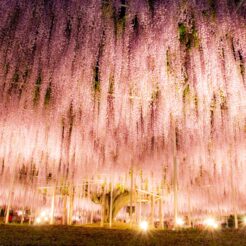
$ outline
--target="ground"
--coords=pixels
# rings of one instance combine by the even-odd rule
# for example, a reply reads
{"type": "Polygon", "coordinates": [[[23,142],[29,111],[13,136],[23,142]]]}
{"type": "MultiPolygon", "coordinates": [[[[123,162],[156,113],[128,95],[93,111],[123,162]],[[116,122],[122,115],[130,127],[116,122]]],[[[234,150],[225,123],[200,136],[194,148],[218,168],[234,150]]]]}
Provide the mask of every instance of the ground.
{"type": "Polygon", "coordinates": [[[213,231],[191,230],[169,231],[161,231],[159,230],[149,231],[145,233],[138,230],[122,229],[110,229],[90,227],[68,226],[34,226],[12,225],[0,225],[0,245],[66,245],[127,245],[159,245],[163,246],[167,245],[169,246],[173,245],[177,246],[182,245],[188,246],[196,245],[200,245],[204,246],[209,245],[219,245],[223,246],[230,245],[239,245],[241,246],[246,245],[246,230],[227,230],[213,231]]]}

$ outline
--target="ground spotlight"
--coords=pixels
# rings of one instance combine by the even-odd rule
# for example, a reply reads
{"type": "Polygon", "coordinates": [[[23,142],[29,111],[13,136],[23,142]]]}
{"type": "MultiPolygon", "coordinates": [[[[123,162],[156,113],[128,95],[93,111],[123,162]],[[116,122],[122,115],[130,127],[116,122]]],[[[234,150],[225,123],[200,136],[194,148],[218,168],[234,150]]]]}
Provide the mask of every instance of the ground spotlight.
{"type": "Polygon", "coordinates": [[[40,224],[41,222],[41,218],[39,217],[38,216],[35,220],[36,225],[37,224],[40,224]]]}
{"type": "Polygon", "coordinates": [[[213,229],[217,229],[219,227],[218,222],[215,222],[217,221],[213,218],[208,218],[204,220],[204,225],[208,228],[213,229]]]}
{"type": "Polygon", "coordinates": [[[242,217],[242,223],[245,227],[246,225],[246,216],[242,217]]]}
{"type": "Polygon", "coordinates": [[[179,226],[184,226],[185,223],[183,218],[177,218],[176,221],[176,225],[179,226]]]}
{"type": "Polygon", "coordinates": [[[43,210],[43,212],[42,210],[38,216],[37,216],[35,220],[35,224],[47,224],[49,221],[50,217],[49,213],[45,210],[43,210]]]}
{"type": "Polygon", "coordinates": [[[148,230],[148,222],[146,221],[141,221],[139,225],[139,226],[141,230],[146,231],[148,230]]]}
{"type": "Polygon", "coordinates": [[[23,211],[19,210],[18,209],[17,214],[18,216],[22,216],[23,215],[23,211]]]}

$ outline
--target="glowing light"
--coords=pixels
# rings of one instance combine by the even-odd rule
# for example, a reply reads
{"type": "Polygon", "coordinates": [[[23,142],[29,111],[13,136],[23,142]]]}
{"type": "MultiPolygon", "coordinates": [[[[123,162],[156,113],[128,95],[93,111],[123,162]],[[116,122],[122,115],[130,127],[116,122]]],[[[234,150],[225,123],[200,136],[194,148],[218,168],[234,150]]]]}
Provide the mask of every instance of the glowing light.
{"type": "Polygon", "coordinates": [[[146,221],[141,221],[139,225],[139,226],[141,230],[146,231],[148,230],[148,222],[146,221]]]}
{"type": "Polygon", "coordinates": [[[20,216],[24,215],[23,214],[23,211],[19,210],[18,212],[17,210],[17,215],[20,216]]]}
{"type": "Polygon", "coordinates": [[[40,212],[39,216],[37,216],[35,220],[35,224],[39,224],[46,223],[48,222],[50,217],[48,212],[44,210],[40,212]]]}
{"type": "Polygon", "coordinates": [[[42,211],[40,214],[41,217],[45,217],[47,215],[46,211],[42,211]]]}
{"type": "Polygon", "coordinates": [[[246,225],[246,216],[244,216],[242,220],[244,225],[246,225]]]}
{"type": "Polygon", "coordinates": [[[219,226],[215,219],[213,218],[208,218],[204,221],[204,225],[209,228],[213,229],[217,229],[219,226]]]}
{"type": "Polygon", "coordinates": [[[76,215],[75,214],[72,218],[73,221],[78,221],[76,222],[80,221],[80,216],[76,215]]]}
{"type": "Polygon", "coordinates": [[[39,217],[38,216],[35,220],[36,225],[37,224],[40,224],[41,222],[41,218],[39,217]]]}
{"type": "Polygon", "coordinates": [[[181,226],[183,226],[185,223],[183,219],[181,218],[177,218],[176,221],[176,225],[181,226]]]}

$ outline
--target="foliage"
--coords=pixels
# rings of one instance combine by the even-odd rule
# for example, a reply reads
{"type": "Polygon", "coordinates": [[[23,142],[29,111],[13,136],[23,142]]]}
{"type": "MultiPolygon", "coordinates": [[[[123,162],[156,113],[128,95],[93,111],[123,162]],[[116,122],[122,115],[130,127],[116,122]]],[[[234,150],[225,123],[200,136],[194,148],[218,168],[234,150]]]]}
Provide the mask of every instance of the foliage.
{"type": "Polygon", "coordinates": [[[118,36],[123,33],[125,29],[126,21],[127,4],[126,0],[121,0],[120,3],[120,7],[118,11],[116,9],[114,5],[112,0],[103,0],[101,5],[102,15],[104,19],[109,19],[113,18],[114,23],[114,27],[115,35],[118,36]]]}
{"type": "Polygon", "coordinates": [[[214,20],[216,16],[216,0],[208,0],[208,9],[203,10],[202,13],[205,16],[209,18],[210,16],[212,20],[214,20]]]}
{"type": "Polygon", "coordinates": [[[68,20],[66,24],[65,33],[66,38],[69,39],[70,39],[72,31],[72,25],[70,20],[68,20]]]}
{"type": "Polygon", "coordinates": [[[136,14],[134,18],[132,21],[133,30],[134,30],[137,35],[139,32],[139,22],[138,17],[136,14]]]}
{"type": "Polygon", "coordinates": [[[196,29],[195,26],[194,21],[191,22],[193,22],[191,27],[189,29],[188,26],[184,23],[178,23],[179,39],[181,44],[185,45],[187,49],[191,49],[193,47],[198,47],[199,42],[198,38],[198,34],[196,29]]]}
{"type": "Polygon", "coordinates": [[[114,77],[111,73],[109,80],[109,86],[108,93],[111,95],[113,95],[114,91],[114,77]]]}
{"type": "Polygon", "coordinates": [[[51,83],[49,83],[48,87],[47,87],[44,100],[44,104],[47,106],[49,104],[51,97],[52,92],[51,83]]]}
{"type": "Polygon", "coordinates": [[[184,43],[186,38],[186,32],[187,34],[186,27],[184,24],[185,23],[180,23],[178,24],[179,34],[179,38],[181,43],[184,43]]]}
{"type": "Polygon", "coordinates": [[[155,3],[155,0],[148,0],[148,3],[150,11],[153,17],[154,13],[154,9],[155,5],[154,7],[155,3]]]}
{"type": "Polygon", "coordinates": [[[37,104],[40,98],[40,92],[42,81],[41,73],[39,73],[37,78],[35,82],[34,95],[34,100],[33,98],[34,105],[38,105],[37,104]]]}
{"type": "Polygon", "coordinates": [[[113,16],[114,12],[112,0],[103,0],[102,3],[102,16],[105,18],[111,18],[113,16]]]}
{"type": "Polygon", "coordinates": [[[216,14],[216,2],[215,1],[217,0],[208,0],[211,13],[213,20],[215,18],[216,14]]]}
{"type": "Polygon", "coordinates": [[[95,94],[100,92],[100,86],[99,71],[99,61],[97,61],[97,63],[94,69],[94,79],[93,86],[95,94]]]}
{"type": "Polygon", "coordinates": [[[189,95],[190,93],[190,87],[188,83],[185,85],[185,87],[183,91],[183,100],[184,102],[189,95]]]}
{"type": "Polygon", "coordinates": [[[118,13],[117,14],[115,10],[114,13],[114,20],[115,32],[116,36],[118,36],[122,34],[123,32],[124,34],[126,22],[126,13],[127,11],[126,0],[121,0],[121,3],[120,8],[118,13]]]}
{"type": "Polygon", "coordinates": [[[4,69],[4,75],[6,76],[8,74],[9,70],[9,63],[5,63],[7,64],[4,64],[3,71],[4,69]]]}

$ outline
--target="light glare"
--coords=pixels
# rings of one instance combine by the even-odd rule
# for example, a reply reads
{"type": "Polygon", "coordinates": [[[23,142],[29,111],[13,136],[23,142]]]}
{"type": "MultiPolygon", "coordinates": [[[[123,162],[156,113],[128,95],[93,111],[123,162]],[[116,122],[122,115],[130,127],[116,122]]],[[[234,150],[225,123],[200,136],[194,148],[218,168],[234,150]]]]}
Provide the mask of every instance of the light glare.
{"type": "Polygon", "coordinates": [[[204,221],[204,225],[208,227],[213,229],[217,229],[218,228],[218,224],[215,220],[214,218],[208,218],[204,221]]]}
{"type": "Polygon", "coordinates": [[[140,225],[141,230],[146,231],[148,230],[148,222],[146,221],[141,221],[139,227],[140,225]]]}
{"type": "Polygon", "coordinates": [[[46,215],[46,211],[42,211],[40,214],[41,217],[45,217],[46,215]]]}
{"type": "Polygon", "coordinates": [[[40,224],[41,222],[41,218],[39,217],[37,217],[35,221],[37,223],[35,224],[40,224]]]}
{"type": "Polygon", "coordinates": [[[183,226],[185,222],[184,221],[182,218],[177,218],[176,220],[176,224],[179,226],[183,226]]]}

